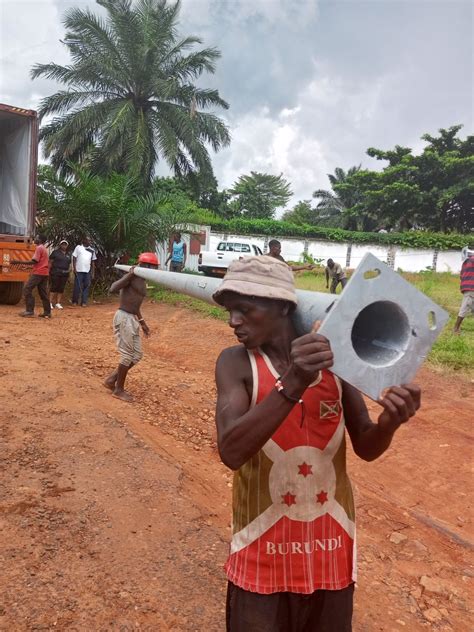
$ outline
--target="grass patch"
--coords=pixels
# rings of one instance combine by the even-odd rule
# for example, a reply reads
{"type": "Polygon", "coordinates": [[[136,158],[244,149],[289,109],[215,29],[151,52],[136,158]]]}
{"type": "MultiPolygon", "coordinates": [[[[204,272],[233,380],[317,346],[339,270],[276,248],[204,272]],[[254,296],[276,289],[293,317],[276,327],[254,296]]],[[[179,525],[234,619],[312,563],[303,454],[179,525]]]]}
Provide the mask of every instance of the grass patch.
{"type": "Polygon", "coordinates": [[[462,328],[462,334],[458,336],[452,335],[452,330],[456,317],[452,315],[444,330],[433,347],[428,359],[431,363],[439,366],[448,367],[456,371],[463,371],[469,376],[474,376],[474,318],[467,318],[463,321],[462,328]]]}
{"type": "Polygon", "coordinates": [[[169,304],[174,306],[187,308],[206,316],[224,321],[228,321],[228,314],[222,307],[214,306],[195,298],[184,295],[161,286],[157,286],[150,291],[150,296],[153,300],[169,304]]]}
{"type": "MultiPolygon", "coordinates": [[[[453,336],[452,331],[462,299],[459,289],[459,276],[446,273],[439,273],[429,271],[420,273],[401,273],[404,278],[450,313],[450,319],[444,330],[433,347],[428,359],[430,363],[438,368],[447,368],[451,370],[461,372],[469,377],[474,376],[474,320],[471,316],[464,319],[461,336],[453,336]]],[[[214,306],[193,298],[159,286],[151,291],[151,298],[158,301],[181,307],[185,307],[206,316],[226,322],[229,318],[226,312],[222,307],[214,306]]],[[[327,292],[324,269],[320,268],[312,271],[304,271],[295,274],[296,288],[320,292],[327,292]]]]}

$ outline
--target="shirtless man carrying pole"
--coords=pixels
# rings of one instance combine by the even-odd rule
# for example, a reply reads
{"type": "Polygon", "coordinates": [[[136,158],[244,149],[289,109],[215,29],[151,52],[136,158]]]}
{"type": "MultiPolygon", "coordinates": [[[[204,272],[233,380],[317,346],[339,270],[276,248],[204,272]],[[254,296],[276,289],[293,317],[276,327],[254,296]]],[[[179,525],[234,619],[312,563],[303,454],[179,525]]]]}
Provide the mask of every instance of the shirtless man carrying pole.
{"type": "MultiPolygon", "coordinates": [[[[120,354],[120,361],[118,367],[104,382],[105,386],[110,389],[115,397],[127,402],[133,401],[133,397],[124,390],[125,381],[129,370],[143,357],[139,330],[141,325],[143,333],[147,338],[150,334],[150,330],[143,317],[140,310],[143,301],[146,296],[146,281],[134,275],[134,266],[129,272],[120,279],[112,284],[109,291],[113,293],[120,293],[120,306],[114,317],[113,323],[114,333],[117,343],[117,347],[120,354]]],[[[140,255],[137,262],[140,267],[155,269],[159,266],[156,254],[147,252],[140,255]]]]}

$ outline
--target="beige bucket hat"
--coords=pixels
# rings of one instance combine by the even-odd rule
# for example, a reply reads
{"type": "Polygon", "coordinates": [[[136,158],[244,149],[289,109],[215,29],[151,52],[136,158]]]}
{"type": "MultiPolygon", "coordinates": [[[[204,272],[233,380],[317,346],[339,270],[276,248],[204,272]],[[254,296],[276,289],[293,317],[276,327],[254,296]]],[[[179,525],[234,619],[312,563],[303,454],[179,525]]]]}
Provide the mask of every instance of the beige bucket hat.
{"type": "Polygon", "coordinates": [[[222,295],[227,290],[241,295],[288,301],[297,305],[297,297],[295,292],[293,275],[289,267],[283,262],[269,256],[252,256],[236,260],[231,263],[221,285],[213,295],[213,299],[221,305],[222,295]]]}

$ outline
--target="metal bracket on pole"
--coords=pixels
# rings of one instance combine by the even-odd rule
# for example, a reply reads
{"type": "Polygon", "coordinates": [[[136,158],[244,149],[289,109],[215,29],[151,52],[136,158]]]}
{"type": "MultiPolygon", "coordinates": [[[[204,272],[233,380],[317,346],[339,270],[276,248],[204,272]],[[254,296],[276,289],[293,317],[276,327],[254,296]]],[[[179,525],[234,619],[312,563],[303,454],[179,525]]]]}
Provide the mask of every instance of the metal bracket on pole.
{"type": "Polygon", "coordinates": [[[413,378],[449,318],[449,314],[369,252],[364,257],[339,298],[322,323],[319,332],[330,340],[335,360],[331,371],[373,399],[378,399],[385,388],[408,382],[413,378]]]}

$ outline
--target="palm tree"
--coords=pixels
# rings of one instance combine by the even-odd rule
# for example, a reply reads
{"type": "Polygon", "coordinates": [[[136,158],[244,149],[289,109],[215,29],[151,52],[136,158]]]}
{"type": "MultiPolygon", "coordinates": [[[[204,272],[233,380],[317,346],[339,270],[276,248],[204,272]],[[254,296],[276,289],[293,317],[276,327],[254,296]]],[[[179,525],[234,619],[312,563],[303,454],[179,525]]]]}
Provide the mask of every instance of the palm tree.
{"type": "Polygon", "coordinates": [[[36,65],[32,70],[32,78],[43,77],[60,81],[67,88],[41,100],[40,117],[55,115],[41,130],[40,137],[53,166],[62,173],[66,173],[70,162],[82,163],[97,174],[112,171],[125,172],[139,179],[146,185],[150,183],[158,160],[164,160],[177,176],[193,172],[212,173],[208,146],[217,151],[231,142],[229,132],[223,121],[213,113],[203,111],[210,107],[229,108],[216,90],[195,87],[193,82],[205,72],[214,73],[216,60],[221,56],[216,48],[192,49],[203,41],[193,36],[179,38],[177,30],[180,1],[156,0],[137,0],[132,6],[132,0],[95,0],[107,12],[104,19],[86,9],[72,9],[66,12],[63,22],[67,30],[64,42],[71,54],[72,64],[65,67],[54,63],[36,65]]]}
{"type": "Polygon", "coordinates": [[[98,277],[108,277],[115,260],[126,252],[134,255],[143,250],[153,250],[157,242],[167,241],[179,225],[188,222],[196,208],[189,198],[178,190],[153,187],[144,195],[137,191],[136,183],[130,180],[126,174],[113,173],[107,176],[93,175],[78,167],[71,166],[72,175],[64,177],[57,174],[50,165],[40,165],[38,181],[38,221],[49,242],[57,246],[64,237],[72,244],[79,243],[83,235],[90,235],[98,255],[98,277]]]}
{"type": "Polygon", "coordinates": [[[331,191],[321,189],[313,192],[313,198],[320,198],[316,208],[320,212],[322,219],[336,220],[338,223],[347,224],[342,227],[351,228],[351,218],[343,216],[349,209],[357,204],[360,196],[357,191],[352,186],[342,190],[337,190],[338,185],[345,185],[350,177],[361,170],[361,165],[351,167],[347,172],[341,168],[335,168],[335,175],[327,174],[333,190],[331,191]]]}

